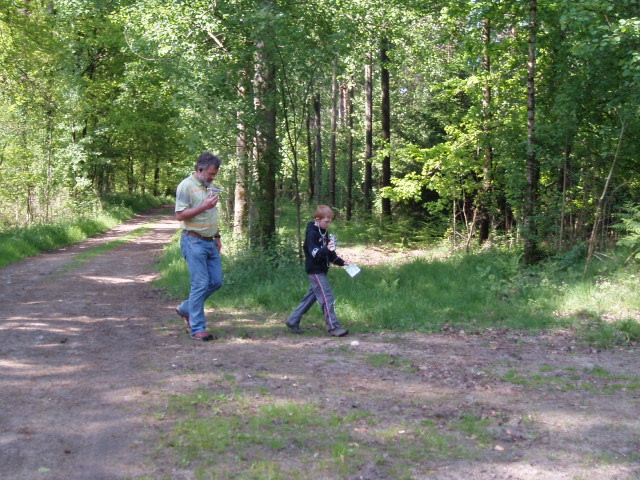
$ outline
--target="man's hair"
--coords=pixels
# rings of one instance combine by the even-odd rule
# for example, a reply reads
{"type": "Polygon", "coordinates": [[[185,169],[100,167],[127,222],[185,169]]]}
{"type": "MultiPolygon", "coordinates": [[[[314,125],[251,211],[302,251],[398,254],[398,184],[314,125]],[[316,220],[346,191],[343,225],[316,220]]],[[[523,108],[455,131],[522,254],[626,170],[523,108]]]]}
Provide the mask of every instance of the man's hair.
{"type": "Polygon", "coordinates": [[[214,165],[218,170],[221,165],[221,159],[215,155],[208,152],[203,152],[198,158],[196,163],[195,168],[198,171],[206,170],[210,165],[214,165]]]}
{"type": "Polygon", "coordinates": [[[315,218],[329,217],[333,219],[335,215],[333,211],[329,206],[325,205],[320,205],[316,207],[315,218]]]}

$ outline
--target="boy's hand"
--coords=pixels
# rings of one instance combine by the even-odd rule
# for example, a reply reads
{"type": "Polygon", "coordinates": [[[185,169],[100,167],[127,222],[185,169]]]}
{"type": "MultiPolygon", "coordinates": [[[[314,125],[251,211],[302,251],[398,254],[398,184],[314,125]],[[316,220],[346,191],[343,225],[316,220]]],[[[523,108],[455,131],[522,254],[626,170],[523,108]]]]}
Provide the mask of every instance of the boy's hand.
{"type": "Polygon", "coordinates": [[[327,247],[329,250],[330,251],[335,251],[335,244],[333,240],[330,240],[327,246],[327,247]]]}

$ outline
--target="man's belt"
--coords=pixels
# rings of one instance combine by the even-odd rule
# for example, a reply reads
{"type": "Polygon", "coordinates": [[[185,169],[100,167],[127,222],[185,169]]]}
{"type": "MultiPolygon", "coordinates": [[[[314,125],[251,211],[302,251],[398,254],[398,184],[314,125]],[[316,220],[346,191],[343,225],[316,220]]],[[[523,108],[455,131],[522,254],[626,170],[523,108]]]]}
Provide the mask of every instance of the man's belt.
{"type": "Polygon", "coordinates": [[[209,237],[201,235],[193,231],[187,230],[183,230],[183,233],[205,240],[210,242],[214,240],[214,237],[209,237]]]}

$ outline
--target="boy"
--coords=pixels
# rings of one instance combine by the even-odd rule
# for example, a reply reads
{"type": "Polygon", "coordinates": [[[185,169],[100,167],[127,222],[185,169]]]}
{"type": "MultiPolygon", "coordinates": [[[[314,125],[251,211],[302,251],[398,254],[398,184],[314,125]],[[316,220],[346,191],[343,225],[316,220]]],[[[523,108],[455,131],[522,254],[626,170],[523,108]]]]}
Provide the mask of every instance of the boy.
{"type": "Polygon", "coordinates": [[[321,306],[327,324],[329,335],[340,337],[348,334],[348,331],[341,326],[336,317],[334,309],[334,298],[332,290],[327,278],[327,274],[331,263],[342,267],[350,264],[336,255],[334,241],[330,240],[327,231],[334,218],[334,213],[330,207],[325,205],[319,205],[315,213],[315,222],[309,221],[307,225],[304,244],[305,262],[305,267],[310,283],[310,287],[298,306],[285,322],[293,334],[303,333],[300,327],[301,318],[313,305],[316,300],[321,306]]]}

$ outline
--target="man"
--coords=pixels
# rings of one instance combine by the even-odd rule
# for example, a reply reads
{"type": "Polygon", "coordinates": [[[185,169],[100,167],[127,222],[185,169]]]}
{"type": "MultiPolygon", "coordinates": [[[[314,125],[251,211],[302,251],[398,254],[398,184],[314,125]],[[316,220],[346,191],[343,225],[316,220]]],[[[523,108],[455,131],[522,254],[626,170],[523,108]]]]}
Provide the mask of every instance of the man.
{"type": "Polygon", "coordinates": [[[206,319],[204,309],[204,303],[208,297],[222,286],[222,269],[220,251],[222,246],[218,226],[217,204],[219,199],[218,194],[208,190],[217,174],[222,160],[208,151],[199,156],[193,173],[181,182],[177,188],[175,209],[176,219],[181,222],[182,232],[180,242],[181,252],[186,261],[190,275],[190,291],[189,298],[176,307],[176,312],[183,318],[190,329],[191,337],[197,340],[208,341],[213,339],[213,335],[206,330],[206,319]]]}

